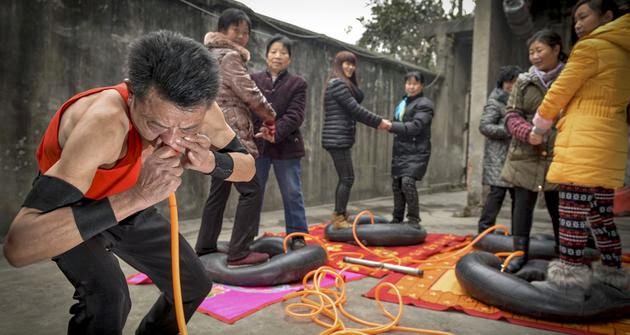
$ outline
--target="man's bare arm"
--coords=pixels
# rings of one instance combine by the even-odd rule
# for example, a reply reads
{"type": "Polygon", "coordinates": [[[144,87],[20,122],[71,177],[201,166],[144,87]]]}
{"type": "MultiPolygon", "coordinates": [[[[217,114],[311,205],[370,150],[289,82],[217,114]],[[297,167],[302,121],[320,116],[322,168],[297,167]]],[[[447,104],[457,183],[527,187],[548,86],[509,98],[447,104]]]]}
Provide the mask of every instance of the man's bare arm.
{"type": "MultiPolygon", "coordinates": [[[[75,188],[83,194],[88,191],[98,167],[118,161],[128,128],[126,116],[115,112],[117,108],[125,108],[121,98],[115,99],[105,93],[102,98],[97,100],[88,107],[90,110],[81,118],[66,140],[60,160],[46,172],[45,176],[54,178],[75,188]]],[[[58,255],[83,242],[83,238],[75,220],[72,209],[69,205],[52,211],[46,212],[33,208],[23,207],[16,216],[7,235],[4,247],[5,258],[14,266],[23,266],[58,255]]],[[[150,200],[135,188],[108,198],[117,222],[138,211],[151,205],[150,200]]]]}

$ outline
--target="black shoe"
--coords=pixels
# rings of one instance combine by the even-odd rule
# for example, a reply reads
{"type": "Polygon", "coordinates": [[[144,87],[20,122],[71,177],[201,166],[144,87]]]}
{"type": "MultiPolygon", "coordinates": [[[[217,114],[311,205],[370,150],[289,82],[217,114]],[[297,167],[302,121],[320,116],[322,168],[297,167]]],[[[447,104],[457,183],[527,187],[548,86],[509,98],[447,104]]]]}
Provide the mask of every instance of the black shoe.
{"type": "Polygon", "coordinates": [[[291,247],[290,245],[291,250],[297,250],[306,247],[307,245],[303,236],[295,236],[297,237],[293,237],[291,243],[291,247]]]}
{"type": "Polygon", "coordinates": [[[505,271],[506,272],[515,274],[520,271],[527,262],[527,257],[514,257],[510,262],[507,267],[505,271]]]}
{"type": "Polygon", "coordinates": [[[515,257],[511,260],[506,269],[506,272],[511,273],[516,273],[526,264],[528,260],[529,241],[529,236],[513,236],[513,251],[523,251],[524,255],[519,257],[515,257]]]}

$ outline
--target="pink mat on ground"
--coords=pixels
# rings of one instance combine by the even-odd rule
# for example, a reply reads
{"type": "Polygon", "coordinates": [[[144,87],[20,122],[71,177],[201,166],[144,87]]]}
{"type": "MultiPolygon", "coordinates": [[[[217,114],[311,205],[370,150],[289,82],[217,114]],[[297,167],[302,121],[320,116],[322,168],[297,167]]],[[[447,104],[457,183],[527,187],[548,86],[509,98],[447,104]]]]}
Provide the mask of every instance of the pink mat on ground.
{"type": "MultiPolygon", "coordinates": [[[[281,285],[270,287],[240,287],[214,283],[209,296],[202,302],[197,311],[215,318],[226,323],[231,324],[265,307],[280,301],[288,294],[303,289],[303,284],[295,284],[281,285]]],[[[127,282],[134,285],[147,284],[152,284],[152,281],[144,274],[138,273],[127,278],[127,282]]],[[[344,277],[346,282],[358,280],[366,276],[361,274],[350,272],[345,272],[344,277]]],[[[335,283],[333,277],[327,277],[323,283],[324,287],[332,286],[335,283]]]]}

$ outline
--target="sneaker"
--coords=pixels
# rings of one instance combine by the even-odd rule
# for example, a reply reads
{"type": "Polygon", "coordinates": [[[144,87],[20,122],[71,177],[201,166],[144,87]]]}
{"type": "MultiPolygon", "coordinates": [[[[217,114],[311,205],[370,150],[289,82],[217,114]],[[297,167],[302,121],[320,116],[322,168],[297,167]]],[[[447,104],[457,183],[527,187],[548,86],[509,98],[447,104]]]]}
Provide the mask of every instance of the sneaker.
{"type": "Polygon", "coordinates": [[[265,253],[251,252],[245,257],[237,260],[228,260],[227,267],[234,267],[249,266],[258,264],[266,262],[269,258],[269,255],[265,253]]]}
{"type": "Polygon", "coordinates": [[[304,237],[300,236],[295,236],[297,237],[293,237],[291,243],[291,249],[293,250],[297,250],[306,247],[307,244],[306,243],[304,239],[304,237]]]}

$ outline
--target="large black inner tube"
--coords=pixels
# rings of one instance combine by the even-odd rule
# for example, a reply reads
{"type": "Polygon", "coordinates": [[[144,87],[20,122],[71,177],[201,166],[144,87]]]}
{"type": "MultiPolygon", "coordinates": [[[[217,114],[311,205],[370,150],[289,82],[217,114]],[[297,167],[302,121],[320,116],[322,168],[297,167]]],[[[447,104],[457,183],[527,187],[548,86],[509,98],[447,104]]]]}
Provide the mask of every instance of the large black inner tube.
{"type": "MultiPolygon", "coordinates": [[[[556,257],[555,244],[553,236],[544,234],[532,234],[530,238],[529,253],[529,258],[550,259],[556,257]]],[[[474,248],[492,253],[503,252],[509,252],[513,251],[513,241],[512,236],[508,236],[501,234],[496,234],[492,233],[485,236],[474,245],[474,248]]]]}
{"type": "MultiPolygon", "coordinates": [[[[545,234],[533,234],[530,236],[529,255],[529,259],[545,259],[549,260],[557,257],[558,256],[555,249],[555,243],[553,235],[545,234]]],[[[508,236],[501,234],[492,233],[485,236],[477,242],[474,246],[475,249],[486,251],[491,253],[506,252],[510,252],[514,251],[513,246],[513,241],[512,236],[508,236]]],[[[599,252],[595,249],[591,248],[587,248],[584,250],[586,259],[597,259],[599,256],[599,252]]]]}
{"type": "Polygon", "coordinates": [[[231,285],[242,286],[272,286],[300,281],[309,272],[327,263],[326,253],[324,249],[318,245],[310,245],[297,250],[290,250],[285,254],[283,250],[283,239],[279,237],[262,237],[250,245],[250,250],[267,253],[272,257],[269,261],[261,264],[233,268],[227,267],[227,254],[219,252],[204,255],[199,257],[210,279],[215,282],[231,285]]]}
{"type": "Polygon", "coordinates": [[[455,269],[457,280],[470,296],[486,304],[494,306],[502,310],[541,319],[565,322],[584,322],[608,320],[612,318],[617,318],[630,315],[630,295],[626,294],[607,285],[597,282],[592,285],[589,297],[582,302],[576,302],[559,293],[552,293],[540,289],[529,282],[512,274],[500,272],[502,260],[498,257],[490,253],[481,251],[468,254],[461,258],[455,269]]]}
{"type": "MultiPolygon", "coordinates": [[[[409,224],[399,223],[395,224],[387,223],[378,223],[370,224],[370,219],[361,217],[356,227],[358,237],[363,244],[367,246],[403,246],[420,244],[424,242],[427,234],[426,230],[421,226],[417,224],[409,224]]],[[[340,229],[335,229],[333,224],[328,224],[324,231],[326,240],[336,242],[354,242],[352,228],[340,229]]]]}

